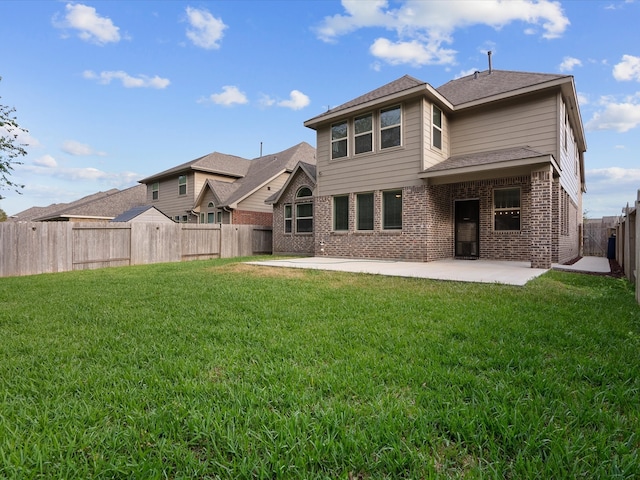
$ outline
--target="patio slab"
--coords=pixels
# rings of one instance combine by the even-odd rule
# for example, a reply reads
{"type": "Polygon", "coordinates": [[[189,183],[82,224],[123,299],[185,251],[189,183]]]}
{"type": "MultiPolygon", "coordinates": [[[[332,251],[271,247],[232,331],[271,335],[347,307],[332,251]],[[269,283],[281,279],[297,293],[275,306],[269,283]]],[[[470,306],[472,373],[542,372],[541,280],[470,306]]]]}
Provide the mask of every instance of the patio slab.
{"type": "Polygon", "coordinates": [[[609,260],[607,258],[601,257],[586,256],[581,258],[579,261],[572,265],[552,264],[554,269],[580,272],[601,273],[610,273],[611,271],[609,260]]]}
{"type": "Polygon", "coordinates": [[[531,280],[543,274],[548,270],[531,268],[530,262],[510,262],[506,261],[446,259],[430,262],[415,262],[324,257],[303,257],[251,262],[246,262],[253,265],[260,265],[276,267],[314,269],[406,277],[424,278],[440,280],[483,283],[495,283],[522,286],[531,280]]]}

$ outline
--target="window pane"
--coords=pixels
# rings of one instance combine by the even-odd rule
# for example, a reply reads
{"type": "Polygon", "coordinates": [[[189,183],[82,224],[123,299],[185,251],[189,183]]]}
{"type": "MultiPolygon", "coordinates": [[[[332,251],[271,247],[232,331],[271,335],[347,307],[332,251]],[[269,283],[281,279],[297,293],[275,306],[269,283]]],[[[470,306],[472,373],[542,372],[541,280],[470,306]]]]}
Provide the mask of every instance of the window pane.
{"type": "Polygon", "coordinates": [[[496,211],[495,213],[495,230],[520,230],[520,210],[496,211]]]}
{"type": "Polygon", "coordinates": [[[382,128],[400,124],[401,116],[401,108],[398,106],[388,109],[382,110],[380,115],[381,127],[382,128]]]}
{"type": "Polygon", "coordinates": [[[433,124],[438,127],[442,128],[442,114],[441,110],[437,107],[433,105],[433,124]]]}
{"type": "Polygon", "coordinates": [[[313,215],[313,204],[309,203],[304,203],[306,204],[302,204],[296,205],[296,216],[299,217],[312,217],[313,215]]]}
{"type": "Polygon", "coordinates": [[[211,224],[215,223],[214,214],[214,212],[208,212],[207,217],[207,223],[211,224]]]}
{"type": "Polygon", "coordinates": [[[520,219],[520,188],[512,188],[510,189],[504,189],[494,190],[494,230],[520,230],[521,226],[520,219]]]}
{"type": "Polygon", "coordinates": [[[347,136],[347,121],[342,123],[332,125],[331,130],[332,136],[332,140],[336,140],[344,138],[348,137],[347,136]]]}
{"type": "Polygon", "coordinates": [[[371,114],[356,118],[354,122],[355,130],[355,135],[368,132],[372,130],[372,115],[371,114]]]}
{"type": "Polygon", "coordinates": [[[372,134],[371,133],[367,134],[361,135],[355,138],[355,152],[356,154],[368,152],[372,152],[372,134]]]}
{"type": "Polygon", "coordinates": [[[339,197],[334,197],[334,230],[348,230],[348,220],[349,196],[341,196],[339,197]]]}
{"type": "Polygon", "coordinates": [[[313,232],[313,219],[311,218],[304,218],[302,219],[297,219],[296,224],[296,229],[297,233],[309,233],[313,232]]]}
{"type": "Polygon", "coordinates": [[[399,146],[401,144],[400,139],[400,126],[397,127],[389,128],[381,131],[381,148],[387,148],[395,146],[399,146]]]}
{"type": "Polygon", "coordinates": [[[339,158],[347,156],[347,141],[346,139],[338,141],[334,141],[332,144],[332,158],[339,158]]]}
{"type": "Polygon", "coordinates": [[[373,197],[373,193],[357,194],[357,230],[373,230],[373,216],[374,210],[373,197]]]}
{"type": "Polygon", "coordinates": [[[292,205],[288,204],[284,206],[284,219],[285,233],[291,233],[292,229],[292,205]]]}
{"type": "Polygon", "coordinates": [[[442,147],[442,134],[441,130],[440,130],[434,126],[433,129],[432,143],[435,148],[441,149],[442,147]]]}
{"type": "Polygon", "coordinates": [[[402,229],[402,192],[399,190],[393,191],[383,192],[383,229],[402,229]]]}
{"type": "Polygon", "coordinates": [[[502,189],[494,191],[495,207],[497,209],[507,208],[520,207],[520,188],[515,188],[513,189],[502,189]]]}

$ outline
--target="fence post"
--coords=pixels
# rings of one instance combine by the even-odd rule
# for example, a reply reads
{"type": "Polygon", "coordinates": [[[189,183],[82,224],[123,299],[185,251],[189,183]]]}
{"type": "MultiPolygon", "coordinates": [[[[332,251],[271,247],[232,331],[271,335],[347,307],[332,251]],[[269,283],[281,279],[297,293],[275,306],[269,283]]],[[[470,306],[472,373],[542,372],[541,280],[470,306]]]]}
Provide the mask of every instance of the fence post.
{"type": "Polygon", "coordinates": [[[633,247],[635,251],[635,272],[634,279],[635,277],[636,295],[636,300],[640,305],[640,277],[639,279],[640,271],[640,242],[638,241],[640,238],[640,223],[637,216],[640,209],[640,188],[637,193],[637,198],[635,204],[635,244],[633,247]]]}

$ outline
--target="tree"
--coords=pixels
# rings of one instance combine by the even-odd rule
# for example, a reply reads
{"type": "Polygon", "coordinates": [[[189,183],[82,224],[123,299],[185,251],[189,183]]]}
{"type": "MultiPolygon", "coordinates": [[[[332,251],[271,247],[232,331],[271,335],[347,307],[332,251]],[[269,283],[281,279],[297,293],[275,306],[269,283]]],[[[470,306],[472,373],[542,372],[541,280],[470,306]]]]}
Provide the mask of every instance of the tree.
{"type": "MultiPolygon", "coordinates": [[[[14,114],[16,109],[0,104],[0,190],[5,189],[11,189],[18,193],[25,186],[16,183],[10,179],[14,166],[22,164],[18,158],[27,154],[25,149],[26,145],[18,143],[18,136],[22,133],[28,133],[28,131],[20,127],[14,114]]],[[[4,198],[0,194],[0,199],[4,198]]]]}
{"type": "Polygon", "coordinates": [[[7,220],[7,215],[5,211],[1,209],[0,210],[0,222],[3,222],[7,220]]]}

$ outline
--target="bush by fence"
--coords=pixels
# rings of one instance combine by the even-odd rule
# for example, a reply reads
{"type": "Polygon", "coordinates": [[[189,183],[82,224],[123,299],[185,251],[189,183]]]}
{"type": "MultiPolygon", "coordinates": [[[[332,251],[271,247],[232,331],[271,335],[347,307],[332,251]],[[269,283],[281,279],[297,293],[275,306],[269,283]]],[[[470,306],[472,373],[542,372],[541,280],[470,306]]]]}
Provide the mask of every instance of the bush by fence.
{"type": "Polygon", "coordinates": [[[222,225],[146,223],[42,222],[0,222],[0,277],[26,275],[117,266],[172,262],[197,259],[224,258],[270,253],[272,248],[272,232],[270,227],[247,225],[222,225]]]}

